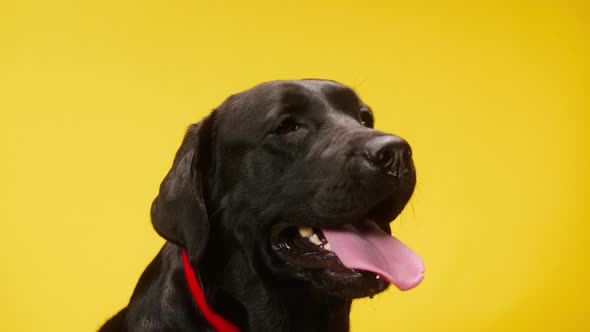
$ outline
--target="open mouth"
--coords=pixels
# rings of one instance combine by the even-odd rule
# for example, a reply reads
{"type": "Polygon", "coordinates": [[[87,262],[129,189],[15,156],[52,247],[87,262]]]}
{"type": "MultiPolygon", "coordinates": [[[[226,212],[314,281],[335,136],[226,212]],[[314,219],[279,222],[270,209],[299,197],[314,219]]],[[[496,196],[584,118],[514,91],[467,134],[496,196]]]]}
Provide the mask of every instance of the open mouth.
{"type": "Polygon", "coordinates": [[[317,228],[313,228],[306,226],[284,226],[274,230],[273,235],[273,246],[289,263],[303,268],[314,269],[328,269],[337,272],[347,272],[351,269],[345,267],[334,252],[333,249],[321,230],[317,228]]]}
{"type": "Polygon", "coordinates": [[[377,280],[381,279],[393,284],[401,290],[408,290],[418,285],[423,280],[424,265],[422,259],[414,252],[400,241],[386,232],[373,221],[366,219],[362,223],[316,228],[305,226],[280,226],[273,229],[272,244],[275,251],[290,264],[305,269],[320,269],[328,271],[332,275],[337,275],[344,279],[348,276],[356,274],[370,275],[377,280]]]}

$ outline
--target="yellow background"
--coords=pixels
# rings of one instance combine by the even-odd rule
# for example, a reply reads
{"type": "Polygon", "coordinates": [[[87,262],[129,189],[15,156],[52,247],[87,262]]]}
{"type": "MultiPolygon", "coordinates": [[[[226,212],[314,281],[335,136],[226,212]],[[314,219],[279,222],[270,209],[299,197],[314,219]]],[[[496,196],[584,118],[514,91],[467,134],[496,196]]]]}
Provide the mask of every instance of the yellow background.
{"type": "Polygon", "coordinates": [[[410,206],[395,224],[394,232],[424,257],[427,267],[426,280],[417,289],[403,293],[392,289],[374,299],[354,302],[351,331],[588,331],[590,323],[589,250],[590,230],[589,187],[590,112],[589,107],[590,11],[584,1],[427,2],[327,1],[246,2],[242,1],[5,1],[0,2],[0,268],[0,331],[91,331],[126,304],[138,277],[163,243],[149,223],[149,208],[188,124],[197,121],[229,95],[270,79],[318,77],[334,79],[354,87],[377,114],[377,128],[399,134],[412,142],[419,179],[418,188],[410,206]]]}

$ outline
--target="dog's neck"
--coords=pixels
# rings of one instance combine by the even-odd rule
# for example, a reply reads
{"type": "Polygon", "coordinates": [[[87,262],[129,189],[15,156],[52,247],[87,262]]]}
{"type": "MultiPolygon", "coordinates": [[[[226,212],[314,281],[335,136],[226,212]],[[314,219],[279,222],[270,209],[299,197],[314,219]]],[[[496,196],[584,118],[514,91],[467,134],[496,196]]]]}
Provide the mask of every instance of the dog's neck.
{"type": "Polygon", "coordinates": [[[220,332],[239,332],[239,328],[238,328],[230,322],[226,320],[210,308],[208,304],[196,273],[190,263],[186,250],[182,249],[182,260],[184,273],[192,296],[195,303],[210,325],[220,332]]]}
{"type": "MultiPolygon", "coordinates": [[[[349,317],[351,301],[315,293],[309,289],[295,288],[281,288],[281,295],[271,291],[268,282],[261,280],[259,275],[250,270],[246,258],[236,250],[234,255],[223,257],[206,253],[197,267],[199,280],[207,302],[211,309],[236,326],[243,332],[270,331],[285,332],[296,331],[349,332],[349,317]],[[230,264],[234,269],[225,269],[230,264]]],[[[141,276],[128,308],[124,309],[126,325],[142,328],[146,331],[215,331],[206,318],[195,304],[185,276],[182,261],[182,248],[168,242],[141,276]],[[159,293],[144,291],[152,287],[160,289],[159,293]],[[145,298],[158,293],[158,298],[145,298]],[[161,317],[155,321],[154,317],[161,317]]],[[[275,289],[281,285],[272,285],[275,289]]]]}
{"type": "Polygon", "coordinates": [[[199,266],[199,276],[207,301],[212,309],[237,326],[243,331],[303,331],[342,332],[349,331],[349,317],[351,301],[318,293],[312,289],[309,285],[301,283],[297,288],[281,288],[281,295],[271,291],[270,287],[277,288],[282,287],[274,281],[262,280],[260,274],[256,273],[248,263],[248,259],[240,250],[224,250],[214,245],[211,249],[206,252],[199,266]],[[228,264],[233,269],[227,269],[228,264]]]}

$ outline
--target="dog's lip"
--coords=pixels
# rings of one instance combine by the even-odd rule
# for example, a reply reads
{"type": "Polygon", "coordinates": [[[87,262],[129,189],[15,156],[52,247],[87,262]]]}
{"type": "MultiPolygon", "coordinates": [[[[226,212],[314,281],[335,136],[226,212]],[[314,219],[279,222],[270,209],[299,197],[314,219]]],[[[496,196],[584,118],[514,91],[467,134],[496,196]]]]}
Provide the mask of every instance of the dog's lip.
{"type": "Polygon", "coordinates": [[[330,270],[335,272],[348,273],[354,272],[352,270],[344,266],[335,253],[328,248],[323,247],[327,242],[320,229],[307,226],[303,226],[291,224],[282,224],[274,227],[272,231],[271,240],[271,245],[274,251],[284,260],[290,265],[306,269],[321,269],[330,270]],[[313,243],[310,237],[305,237],[300,234],[300,228],[311,228],[319,243],[313,243]]]}
{"type": "MultiPolygon", "coordinates": [[[[276,253],[291,266],[295,266],[306,269],[322,269],[328,271],[333,274],[348,275],[362,273],[367,274],[367,273],[377,277],[377,274],[367,271],[351,269],[343,265],[339,258],[333,251],[325,249],[323,246],[319,246],[312,243],[298,234],[299,229],[303,227],[313,229],[314,234],[318,236],[324,243],[328,243],[320,228],[333,227],[341,226],[346,224],[332,222],[326,223],[320,226],[312,225],[311,223],[305,224],[285,223],[276,224],[271,230],[271,246],[276,253]],[[297,238],[289,238],[289,232],[297,238]]],[[[386,233],[391,234],[388,224],[378,224],[386,233]]],[[[352,223],[347,224],[358,225],[362,224],[362,221],[352,223]]]]}
{"type": "Polygon", "coordinates": [[[350,275],[360,269],[366,272],[372,272],[376,279],[384,278],[401,290],[406,290],[416,287],[424,278],[424,264],[422,258],[399,240],[391,235],[389,228],[383,231],[383,226],[368,219],[361,225],[346,224],[335,227],[324,227],[317,229],[303,226],[293,227],[284,226],[275,229],[272,239],[272,246],[276,253],[289,265],[305,269],[321,269],[325,271],[346,272],[350,275]]]}
{"type": "MultiPolygon", "coordinates": [[[[335,227],[342,226],[348,224],[355,226],[361,225],[366,219],[359,219],[358,221],[345,223],[339,222],[327,222],[319,225],[312,223],[300,223],[285,222],[279,223],[271,228],[271,239],[274,240],[279,234],[287,229],[292,228],[294,229],[302,227],[308,227],[314,229],[314,232],[319,235],[324,235],[321,232],[321,228],[335,227]]],[[[389,222],[383,223],[377,222],[377,224],[385,233],[391,234],[390,226],[389,225],[393,220],[389,222]]]]}
{"type": "MultiPolygon", "coordinates": [[[[283,232],[291,230],[297,232],[299,225],[288,223],[284,223],[274,227],[272,231],[273,236],[272,245],[274,252],[289,266],[299,273],[304,271],[317,273],[328,280],[317,283],[317,286],[342,297],[347,298],[355,298],[368,296],[372,298],[376,294],[381,292],[389,286],[389,282],[372,272],[364,270],[352,269],[345,266],[335,252],[331,252],[310,246],[308,247],[316,249],[304,255],[290,255],[282,245],[289,245],[285,242],[279,242],[280,236],[283,232]]],[[[325,239],[324,235],[319,228],[314,228],[314,233],[325,239]]]]}
{"type": "Polygon", "coordinates": [[[389,224],[397,218],[398,212],[393,216],[392,220],[386,221],[380,220],[379,218],[375,218],[375,213],[381,206],[383,204],[392,199],[392,197],[387,197],[376,203],[372,210],[368,211],[363,217],[350,221],[351,220],[344,221],[339,218],[331,218],[327,219],[323,218],[321,222],[296,223],[294,222],[281,222],[275,225],[271,229],[271,243],[276,252],[279,248],[275,245],[279,243],[279,237],[286,229],[297,229],[301,227],[308,227],[313,229],[315,233],[323,237],[323,233],[321,232],[321,228],[336,227],[350,224],[356,227],[357,226],[365,222],[365,220],[370,219],[376,221],[377,225],[386,233],[391,235],[391,230],[389,224]]]}

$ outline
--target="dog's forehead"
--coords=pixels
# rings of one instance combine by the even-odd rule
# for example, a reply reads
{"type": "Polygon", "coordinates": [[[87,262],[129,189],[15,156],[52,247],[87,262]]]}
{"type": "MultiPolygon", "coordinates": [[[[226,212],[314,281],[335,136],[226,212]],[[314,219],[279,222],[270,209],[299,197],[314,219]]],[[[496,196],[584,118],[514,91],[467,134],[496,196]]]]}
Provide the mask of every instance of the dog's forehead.
{"type": "Polygon", "coordinates": [[[325,80],[302,80],[301,83],[306,89],[312,91],[316,96],[324,101],[332,108],[340,110],[350,110],[352,107],[355,111],[359,106],[363,105],[363,103],[353,89],[338,82],[325,80]]]}
{"type": "Polygon", "coordinates": [[[221,116],[222,126],[229,130],[243,129],[248,130],[255,130],[263,121],[280,115],[285,109],[294,110],[306,110],[313,109],[320,113],[335,111],[351,114],[355,114],[361,108],[366,108],[366,106],[352,89],[337,82],[325,80],[297,80],[293,81],[274,81],[261,84],[243,92],[231,96],[216,110],[221,116]]]}

